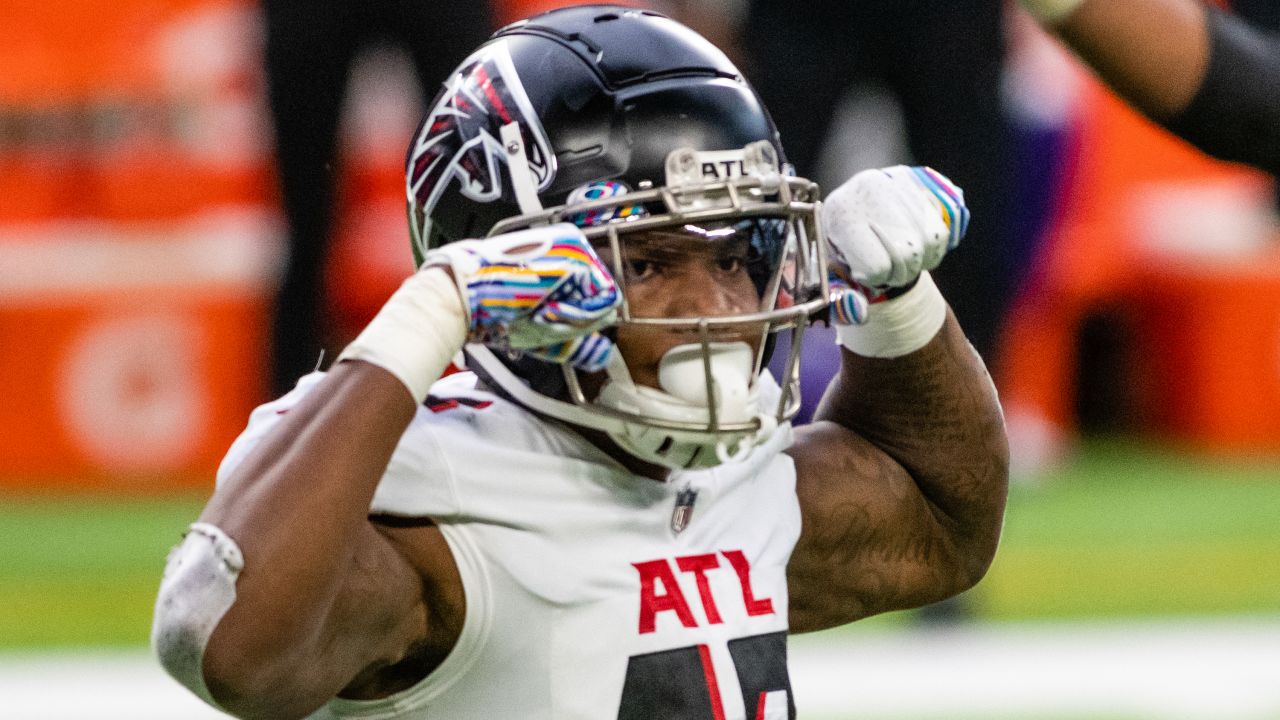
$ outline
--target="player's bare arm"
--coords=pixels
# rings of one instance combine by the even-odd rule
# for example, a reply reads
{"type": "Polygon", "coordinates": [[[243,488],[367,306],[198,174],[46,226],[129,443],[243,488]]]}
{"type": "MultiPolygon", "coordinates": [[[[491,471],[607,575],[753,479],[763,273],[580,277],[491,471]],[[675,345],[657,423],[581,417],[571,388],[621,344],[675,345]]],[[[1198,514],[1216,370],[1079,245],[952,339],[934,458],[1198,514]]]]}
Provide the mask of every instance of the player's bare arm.
{"type": "Polygon", "coordinates": [[[1214,157],[1249,164],[1274,174],[1280,171],[1280,102],[1275,101],[1280,80],[1280,47],[1275,38],[1222,9],[1194,0],[1130,0],[1122,3],[1103,0],[1021,0],[1022,5],[1061,39],[1128,102],[1167,129],[1214,157]]]}
{"type": "Polygon", "coordinates": [[[842,335],[842,366],[810,425],[798,429],[793,455],[804,527],[788,568],[792,631],[803,632],[843,624],[878,612],[919,606],[951,596],[977,583],[989,566],[998,542],[1007,485],[1007,446],[996,394],[986,371],[926,273],[963,234],[963,202],[957,189],[927,169],[894,168],[859,175],[829,197],[827,215],[835,260],[848,266],[855,282],[874,288],[910,287],[871,307],[867,324],[853,336],[842,335]],[[928,190],[946,188],[954,196],[952,208],[936,208],[928,190]]]}
{"type": "Polygon", "coordinates": [[[1204,80],[1210,53],[1210,39],[1206,24],[1206,7],[1196,0],[1132,0],[1120,3],[1101,0],[1089,0],[1064,6],[1051,21],[1053,30],[1123,96],[1154,118],[1164,120],[1175,116],[1189,104],[1204,80]]]}
{"type": "Polygon", "coordinates": [[[972,586],[983,576],[995,552],[1004,507],[1007,448],[994,390],[954,319],[950,317],[940,333],[924,348],[908,356],[891,360],[864,358],[843,350],[841,374],[829,391],[812,424],[797,429],[797,443],[791,451],[797,467],[797,488],[805,527],[789,566],[792,630],[802,632],[839,625],[880,612],[919,606],[948,597],[972,586]]]}
{"type": "MultiPolygon", "coordinates": [[[[455,623],[439,621],[460,618],[460,599],[440,536],[427,527],[411,532],[379,529],[369,522],[367,508],[399,438],[414,413],[415,404],[403,385],[387,371],[365,362],[340,362],[252,453],[218,491],[201,517],[237,540],[244,555],[244,567],[236,586],[236,600],[211,636],[204,660],[204,677],[215,701],[240,717],[301,717],[318,707],[372,668],[390,666],[447,647],[455,623]]],[[[365,678],[352,691],[369,693],[365,678]]]]}
{"type": "Polygon", "coordinates": [[[558,226],[481,241],[462,242],[428,257],[424,268],[407,281],[326,376],[294,405],[278,410],[283,416],[223,481],[167,572],[157,611],[157,647],[169,670],[208,701],[242,718],[305,717],[335,696],[372,700],[403,690],[427,676],[449,653],[463,624],[465,602],[456,566],[440,531],[424,518],[411,522],[368,516],[372,500],[397,447],[432,384],[469,335],[508,342],[517,337],[559,340],[557,352],[571,354],[598,325],[609,321],[616,298],[607,295],[612,283],[590,279],[599,261],[574,227],[558,226]],[[554,287],[594,287],[592,308],[571,307],[581,297],[554,297],[513,310],[503,289],[503,276],[522,275],[569,280],[554,287]],[[526,311],[554,306],[561,316],[533,321],[526,311]],[[231,577],[221,577],[226,566],[235,566],[231,577]],[[483,267],[486,280],[472,287],[483,267]]]}

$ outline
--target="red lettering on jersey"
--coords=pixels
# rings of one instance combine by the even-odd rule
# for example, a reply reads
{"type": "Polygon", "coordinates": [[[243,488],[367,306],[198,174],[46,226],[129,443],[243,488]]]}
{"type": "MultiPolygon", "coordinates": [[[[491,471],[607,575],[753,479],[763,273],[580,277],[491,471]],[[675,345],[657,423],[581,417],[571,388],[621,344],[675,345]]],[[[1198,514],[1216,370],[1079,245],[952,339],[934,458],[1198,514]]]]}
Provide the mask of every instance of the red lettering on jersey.
{"type": "Polygon", "coordinates": [[[640,594],[639,633],[643,634],[655,632],[657,613],[664,611],[674,611],[684,627],[692,628],[697,626],[688,604],[675,578],[673,571],[666,560],[655,560],[632,564],[640,574],[641,585],[640,594]],[[660,581],[664,589],[663,594],[657,594],[655,585],[660,581]]]}
{"type": "Polygon", "coordinates": [[[742,589],[744,602],[748,615],[753,616],[773,614],[774,610],[772,602],[770,598],[756,599],[751,586],[749,562],[742,551],[735,550],[722,552],[734,569],[738,577],[742,589]]]}
{"type": "Polygon", "coordinates": [[[705,571],[719,567],[718,557],[714,554],[703,554],[705,555],[688,556],[676,558],[677,565],[682,572],[694,574],[702,604],[709,624],[721,624],[723,621],[714,600],[705,571]]]}

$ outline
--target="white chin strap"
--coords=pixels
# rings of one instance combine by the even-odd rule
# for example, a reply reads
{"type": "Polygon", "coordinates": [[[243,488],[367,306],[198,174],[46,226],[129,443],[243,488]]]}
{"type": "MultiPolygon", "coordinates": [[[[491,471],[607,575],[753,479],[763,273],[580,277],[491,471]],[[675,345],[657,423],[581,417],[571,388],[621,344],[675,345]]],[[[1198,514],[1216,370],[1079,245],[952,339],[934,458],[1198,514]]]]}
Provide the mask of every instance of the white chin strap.
{"type": "Polygon", "coordinates": [[[615,353],[607,369],[609,379],[596,402],[603,406],[656,419],[719,427],[759,421],[759,429],[749,433],[740,431],[730,432],[669,430],[630,422],[625,423],[620,431],[609,430],[607,434],[624,449],[642,460],[675,469],[703,468],[742,460],[757,445],[767,440],[777,428],[776,417],[760,411],[760,401],[753,382],[754,354],[750,346],[742,342],[708,344],[687,344],[672,348],[661,359],[658,370],[660,390],[634,383],[620,353],[615,353]],[[708,374],[713,396],[708,398],[708,374]]]}

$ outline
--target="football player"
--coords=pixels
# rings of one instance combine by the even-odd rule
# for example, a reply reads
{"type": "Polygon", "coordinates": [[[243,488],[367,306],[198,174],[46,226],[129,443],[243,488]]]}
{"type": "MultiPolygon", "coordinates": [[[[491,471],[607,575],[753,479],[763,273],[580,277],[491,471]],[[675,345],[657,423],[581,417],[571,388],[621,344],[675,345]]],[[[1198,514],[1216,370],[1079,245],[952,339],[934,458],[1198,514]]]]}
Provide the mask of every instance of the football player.
{"type": "Polygon", "coordinates": [[[1220,9],[1196,0],[1132,0],[1123,3],[1104,0],[1021,0],[1021,4],[1076,52],[1123,97],[1154,120],[1207,153],[1226,160],[1245,162],[1273,174],[1280,173],[1280,41],[1220,9]]]}
{"type": "Polygon", "coordinates": [[[962,238],[968,218],[960,190],[931,169],[899,167],[860,173],[821,202],[816,185],[789,173],[776,131],[754,92],[724,55],[692,31],[652,12],[593,5],[551,12],[503,29],[465,61],[438,95],[409,149],[406,174],[411,234],[420,266],[328,372],[308,375],[288,395],[256,410],[219,470],[216,494],[169,560],[157,603],[152,641],[167,671],[206,701],[242,718],[631,718],[685,720],[792,718],[796,711],[786,664],[786,636],[939,600],[971,586],[984,574],[996,549],[1006,493],[1006,442],[993,385],[927,273],[962,238]],[[799,342],[811,321],[842,322],[843,364],[812,425],[795,428],[799,342]],[[774,352],[790,358],[777,380],[764,367],[774,352]],[[455,357],[469,370],[437,381],[455,357]]]}

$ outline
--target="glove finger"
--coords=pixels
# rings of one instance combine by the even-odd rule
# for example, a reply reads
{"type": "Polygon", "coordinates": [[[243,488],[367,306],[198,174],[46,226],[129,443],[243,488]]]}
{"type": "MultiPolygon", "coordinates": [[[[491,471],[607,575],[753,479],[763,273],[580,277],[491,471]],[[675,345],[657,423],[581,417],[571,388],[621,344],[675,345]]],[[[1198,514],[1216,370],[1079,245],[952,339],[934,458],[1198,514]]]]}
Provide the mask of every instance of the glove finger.
{"type": "Polygon", "coordinates": [[[548,292],[542,305],[535,312],[543,321],[576,324],[589,324],[616,308],[621,302],[621,295],[616,285],[608,275],[598,275],[586,266],[578,265],[569,269],[558,285],[548,292]]]}
{"type": "Polygon", "coordinates": [[[935,269],[948,250],[950,231],[945,208],[916,172],[916,168],[899,167],[891,168],[897,180],[891,189],[898,201],[896,205],[903,219],[903,226],[896,236],[902,244],[898,248],[906,275],[895,275],[894,282],[899,286],[911,282],[921,271],[935,269]]]}
{"type": "Polygon", "coordinates": [[[565,263],[581,281],[588,290],[615,286],[613,279],[605,265],[589,242],[575,226],[565,226],[572,232],[557,240],[538,262],[554,263],[558,262],[565,263]]]}
{"type": "Polygon", "coordinates": [[[931,195],[939,205],[943,220],[947,228],[947,249],[952,250],[957,246],[967,232],[970,216],[969,210],[965,204],[963,191],[942,174],[928,167],[912,167],[912,171],[918,181],[931,195]]]}
{"type": "Polygon", "coordinates": [[[573,323],[547,321],[541,312],[527,317],[520,318],[508,324],[504,329],[509,346],[518,349],[543,348],[570,341],[590,334],[613,324],[616,319],[616,311],[609,309],[592,320],[573,323]]]}
{"type": "Polygon", "coordinates": [[[943,227],[938,229],[941,235],[936,242],[925,242],[920,264],[920,270],[932,270],[939,265],[947,253],[949,248],[946,238],[947,229],[943,227]]]}
{"type": "Polygon", "coordinates": [[[620,299],[617,295],[610,297],[598,297],[581,299],[570,302],[553,301],[546,303],[535,311],[530,317],[536,322],[544,324],[566,325],[570,327],[583,328],[596,325],[601,319],[612,315],[620,303],[620,299]]]}
{"type": "Polygon", "coordinates": [[[854,281],[869,287],[883,287],[892,275],[893,261],[890,252],[884,241],[871,225],[865,222],[845,226],[840,229],[841,237],[832,236],[832,244],[840,248],[851,277],[854,281]]]}
{"type": "Polygon", "coordinates": [[[910,282],[919,275],[923,259],[924,245],[917,230],[898,227],[887,227],[878,223],[872,223],[870,227],[872,231],[886,249],[886,254],[889,259],[889,268],[884,280],[878,283],[862,283],[872,288],[899,287],[910,282]]]}

